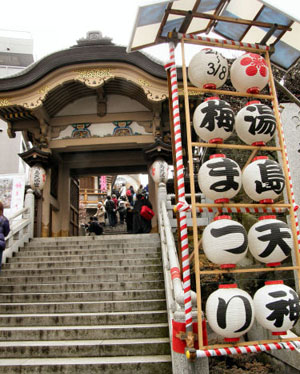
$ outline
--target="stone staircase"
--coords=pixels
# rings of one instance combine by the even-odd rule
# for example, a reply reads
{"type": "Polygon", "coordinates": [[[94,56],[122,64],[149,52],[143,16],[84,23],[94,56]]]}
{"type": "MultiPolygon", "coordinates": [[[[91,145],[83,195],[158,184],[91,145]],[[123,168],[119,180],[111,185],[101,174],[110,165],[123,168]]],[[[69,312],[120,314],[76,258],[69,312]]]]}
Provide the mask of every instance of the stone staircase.
{"type": "Polygon", "coordinates": [[[158,234],[142,234],[140,235],[109,235],[89,237],[55,238],[34,239],[3,267],[0,274],[0,373],[36,374],[59,373],[69,374],[84,373],[172,373],[165,295],[159,239],[158,234]]]}

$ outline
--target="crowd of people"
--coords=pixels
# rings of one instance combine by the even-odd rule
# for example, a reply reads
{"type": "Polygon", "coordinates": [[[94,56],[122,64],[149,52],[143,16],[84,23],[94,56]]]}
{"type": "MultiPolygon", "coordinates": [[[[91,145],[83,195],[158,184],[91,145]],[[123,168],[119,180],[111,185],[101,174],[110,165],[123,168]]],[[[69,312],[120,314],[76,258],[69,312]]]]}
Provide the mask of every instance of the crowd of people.
{"type": "Polygon", "coordinates": [[[148,198],[148,188],[140,185],[136,192],[132,185],[127,189],[125,184],[122,184],[121,188],[112,190],[112,195],[107,195],[104,200],[98,202],[96,213],[90,219],[86,227],[87,235],[99,235],[103,234],[105,225],[112,227],[114,227],[119,224],[122,225],[126,224],[127,233],[137,234],[138,233],[149,233],[152,228],[151,219],[145,218],[141,213],[142,207],[146,206],[152,210],[152,205],[148,198]]]}

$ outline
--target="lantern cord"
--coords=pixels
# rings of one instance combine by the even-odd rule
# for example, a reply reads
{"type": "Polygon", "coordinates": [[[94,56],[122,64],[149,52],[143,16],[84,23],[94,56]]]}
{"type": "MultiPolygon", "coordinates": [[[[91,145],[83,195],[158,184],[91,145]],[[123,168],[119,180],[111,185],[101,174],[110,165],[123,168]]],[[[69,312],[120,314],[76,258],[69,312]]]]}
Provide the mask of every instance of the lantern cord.
{"type": "Polygon", "coordinates": [[[182,148],[181,133],[180,116],[178,92],[178,87],[177,74],[175,62],[175,46],[173,42],[169,42],[169,54],[170,60],[165,66],[165,70],[170,69],[171,93],[172,97],[173,125],[174,129],[174,139],[176,162],[176,171],[179,206],[179,215],[180,235],[182,258],[183,285],[184,293],[185,320],[186,330],[187,333],[193,333],[192,324],[192,312],[191,289],[190,269],[189,258],[188,236],[187,227],[186,208],[188,205],[185,199],[185,191],[183,169],[183,163],[182,148]]]}
{"type": "MultiPolygon", "coordinates": [[[[232,347],[227,347],[215,349],[203,350],[196,350],[196,358],[210,357],[231,355],[252,353],[265,352],[273,350],[280,350],[285,349],[293,351],[300,348],[300,341],[286,341],[284,342],[278,342],[262,344],[258,344],[246,346],[232,347]]],[[[186,356],[188,359],[191,358],[191,352],[186,351],[186,356]]]]}
{"type": "MultiPolygon", "coordinates": [[[[212,43],[217,43],[223,45],[224,48],[226,48],[226,45],[231,45],[235,46],[248,48],[252,48],[263,51],[269,51],[270,47],[266,45],[263,45],[255,43],[247,43],[239,41],[235,41],[226,39],[221,39],[206,37],[198,35],[189,34],[175,33],[176,37],[181,40],[182,39],[188,39],[212,43]]],[[[173,32],[172,35],[173,37],[173,32]]]]}

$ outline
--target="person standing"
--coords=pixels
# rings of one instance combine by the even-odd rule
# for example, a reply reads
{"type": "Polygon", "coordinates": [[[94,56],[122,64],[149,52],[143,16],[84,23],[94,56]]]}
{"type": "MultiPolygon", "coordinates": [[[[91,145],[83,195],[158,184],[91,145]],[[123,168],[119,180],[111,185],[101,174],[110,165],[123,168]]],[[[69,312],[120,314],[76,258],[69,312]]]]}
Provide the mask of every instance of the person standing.
{"type": "Polygon", "coordinates": [[[120,198],[125,198],[126,200],[126,185],[123,183],[120,190],[120,198]]]}
{"type": "Polygon", "coordinates": [[[124,222],[124,221],[126,214],[126,197],[122,197],[122,195],[118,203],[118,209],[120,220],[120,224],[123,224],[124,222]]]}
{"type": "Polygon", "coordinates": [[[147,205],[148,207],[152,209],[152,205],[150,201],[147,199],[141,194],[137,194],[136,196],[136,200],[134,204],[133,213],[133,234],[142,233],[150,233],[150,232],[152,228],[151,220],[147,220],[141,216],[140,212],[143,205],[147,205]]]}
{"type": "Polygon", "coordinates": [[[130,186],[127,190],[126,192],[126,196],[131,206],[133,206],[133,197],[135,192],[133,188],[133,186],[130,186]]]}
{"type": "Polygon", "coordinates": [[[116,226],[116,209],[114,201],[112,201],[110,196],[108,194],[107,198],[107,202],[106,200],[105,208],[108,216],[109,225],[112,227],[116,226]]]}
{"type": "Polygon", "coordinates": [[[105,209],[103,203],[100,201],[97,206],[97,211],[95,215],[93,216],[97,217],[99,225],[103,227],[104,225],[105,227],[105,209]]]}
{"type": "Polygon", "coordinates": [[[4,207],[2,202],[0,202],[0,270],[2,265],[2,261],[3,251],[4,251],[6,246],[5,237],[9,234],[10,230],[10,227],[8,219],[3,215],[4,207]]]}

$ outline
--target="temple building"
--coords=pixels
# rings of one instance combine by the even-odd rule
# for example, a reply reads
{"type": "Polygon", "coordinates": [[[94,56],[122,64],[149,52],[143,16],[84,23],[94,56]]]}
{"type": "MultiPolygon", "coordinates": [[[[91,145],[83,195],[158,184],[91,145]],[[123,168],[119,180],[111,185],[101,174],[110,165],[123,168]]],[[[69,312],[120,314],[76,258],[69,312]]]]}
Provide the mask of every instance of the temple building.
{"type": "MultiPolygon", "coordinates": [[[[149,167],[156,158],[161,157],[171,161],[171,152],[167,80],[164,66],[139,52],[128,54],[125,48],[113,44],[110,38],[104,37],[98,31],[88,33],[86,38],[79,40],[75,46],[52,54],[34,63],[16,75],[0,79],[0,118],[6,122],[9,137],[14,138],[20,133],[31,148],[18,154],[29,166],[40,165],[46,170],[46,182],[42,192],[36,194],[36,215],[35,236],[70,236],[79,234],[79,179],[91,176],[148,173],[149,167]]],[[[149,177],[149,196],[155,208],[156,194],[154,182],[149,177]]]]}

